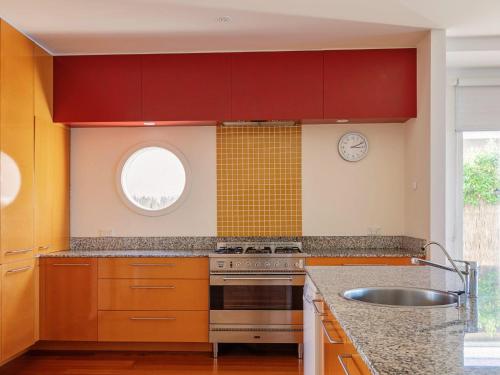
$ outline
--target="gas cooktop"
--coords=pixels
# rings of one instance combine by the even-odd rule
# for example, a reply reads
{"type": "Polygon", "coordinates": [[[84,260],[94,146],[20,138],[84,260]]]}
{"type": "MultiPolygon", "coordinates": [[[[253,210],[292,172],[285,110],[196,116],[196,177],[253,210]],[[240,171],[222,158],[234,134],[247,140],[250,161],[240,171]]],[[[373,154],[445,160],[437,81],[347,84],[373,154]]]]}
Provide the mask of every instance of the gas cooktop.
{"type": "Polygon", "coordinates": [[[217,249],[213,251],[215,255],[239,255],[250,256],[283,255],[303,254],[302,249],[302,244],[298,242],[260,243],[252,242],[250,243],[217,243],[217,249]]]}

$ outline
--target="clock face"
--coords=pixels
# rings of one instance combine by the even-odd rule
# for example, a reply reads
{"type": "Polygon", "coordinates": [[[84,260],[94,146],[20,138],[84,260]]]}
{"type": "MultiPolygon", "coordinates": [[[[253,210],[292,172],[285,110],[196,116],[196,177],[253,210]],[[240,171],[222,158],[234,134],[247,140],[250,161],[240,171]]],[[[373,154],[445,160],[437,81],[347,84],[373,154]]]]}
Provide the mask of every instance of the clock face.
{"type": "Polygon", "coordinates": [[[351,132],[343,135],[339,141],[338,146],[338,150],[340,155],[344,160],[352,162],[360,161],[367,155],[368,151],[368,142],[366,137],[359,133],[351,132]]]}

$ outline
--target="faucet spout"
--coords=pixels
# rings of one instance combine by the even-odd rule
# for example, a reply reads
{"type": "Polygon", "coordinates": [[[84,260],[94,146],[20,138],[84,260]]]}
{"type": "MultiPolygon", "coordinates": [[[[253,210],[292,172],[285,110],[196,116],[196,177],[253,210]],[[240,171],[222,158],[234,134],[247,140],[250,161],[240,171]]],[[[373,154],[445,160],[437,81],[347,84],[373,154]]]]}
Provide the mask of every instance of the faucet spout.
{"type": "Polygon", "coordinates": [[[442,251],[452,266],[453,268],[446,267],[446,266],[427,261],[415,258],[412,259],[412,263],[415,264],[419,263],[428,265],[432,266],[449,271],[456,272],[460,278],[462,282],[463,288],[464,293],[468,293],[468,283],[466,278],[463,272],[459,269],[457,265],[450,255],[446,250],[444,246],[439,243],[434,241],[431,241],[424,245],[422,249],[426,250],[429,246],[434,245],[438,246],[442,251]]]}

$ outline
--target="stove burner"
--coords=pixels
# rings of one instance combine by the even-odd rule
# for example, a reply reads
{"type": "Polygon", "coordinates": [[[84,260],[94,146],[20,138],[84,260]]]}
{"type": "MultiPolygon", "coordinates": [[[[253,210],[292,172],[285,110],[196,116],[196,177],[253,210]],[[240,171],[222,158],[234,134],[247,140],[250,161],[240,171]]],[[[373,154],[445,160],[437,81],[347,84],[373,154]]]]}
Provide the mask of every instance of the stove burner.
{"type": "Polygon", "coordinates": [[[301,253],[301,251],[298,247],[294,246],[290,247],[285,247],[279,246],[275,248],[275,254],[294,254],[301,253]]]}
{"type": "Polygon", "coordinates": [[[262,248],[256,248],[252,246],[246,249],[245,254],[269,254],[273,252],[269,246],[266,246],[262,248]]]}
{"type": "Polygon", "coordinates": [[[238,247],[221,247],[215,250],[215,253],[220,254],[242,254],[243,252],[243,248],[240,246],[236,246],[238,247]]]}

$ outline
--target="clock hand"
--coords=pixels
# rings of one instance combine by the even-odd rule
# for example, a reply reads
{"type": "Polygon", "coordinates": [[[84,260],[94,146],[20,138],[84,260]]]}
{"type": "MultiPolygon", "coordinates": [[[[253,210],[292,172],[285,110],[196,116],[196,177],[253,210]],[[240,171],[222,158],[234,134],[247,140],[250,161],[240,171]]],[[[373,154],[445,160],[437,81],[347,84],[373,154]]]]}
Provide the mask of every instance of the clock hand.
{"type": "Polygon", "coordinates": [[[352,148],[359,148],[366,143],[363,141],[353,146],[350,147],[352,148]]]}

